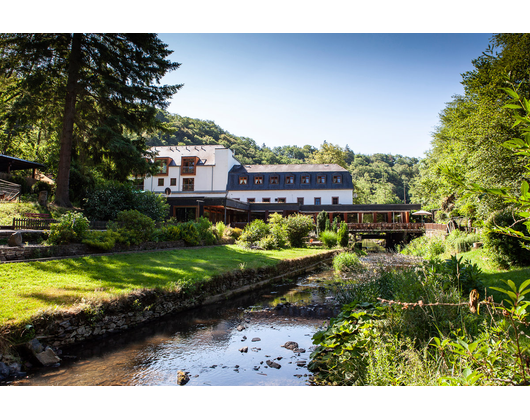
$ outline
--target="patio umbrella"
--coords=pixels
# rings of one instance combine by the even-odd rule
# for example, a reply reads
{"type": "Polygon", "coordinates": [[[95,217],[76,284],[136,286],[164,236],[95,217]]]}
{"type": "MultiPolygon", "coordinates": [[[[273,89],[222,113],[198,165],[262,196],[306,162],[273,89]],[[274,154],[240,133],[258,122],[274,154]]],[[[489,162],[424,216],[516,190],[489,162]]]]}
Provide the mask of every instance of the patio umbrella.
{"type": "Polygon", "coordinates": [[[419,210],[421,211],[418,211],[414,213],[411,214],[415,216],[418,215],[422,215],[420,216],[427,215],[432,216],[432,213],[424,210],[419,210]]]}
{"type": "Polygon", "coordinates": [[[422,223],[423,223],[423,216],[429,215],[427,216],[432,216],[432,213],[424,210],[421,210],[411,214],[414,216],[420,215],[422,223]]]}

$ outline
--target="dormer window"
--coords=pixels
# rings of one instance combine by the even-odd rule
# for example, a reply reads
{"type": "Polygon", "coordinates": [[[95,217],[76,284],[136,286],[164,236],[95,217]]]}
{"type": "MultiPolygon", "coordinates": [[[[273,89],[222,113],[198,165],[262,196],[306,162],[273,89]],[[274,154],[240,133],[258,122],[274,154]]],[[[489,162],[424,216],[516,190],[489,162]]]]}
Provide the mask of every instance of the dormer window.
{"type": "Polygon", "coordinates": [[[247,185],[248,181],[248,180],[247,176],[239,176],[239,185],[247,185]]]}
{"type": "Polygon", "coordinates": [[[292,176],[286,176],[285,179],[285,184],[294,184],[294,176],[290,175],[292,176]]]}
{"type": "Polygon", "coordinates": [[[170,158],[155,158],[155,162],[157,162],[159,166],[160,170],[158,174],[156,175],[161,176],[167,176],[168,174],[168,167],[170,160],[170,158]]]}
{"type": "Polygon", "coordinates": [[[263,176],[255,176],[254,179],[254,184],[258,185],[259,184],[263,184],[263,176]]]}
{"type": "Polygon", "coordinates": [[[334,175],[333,178],[333,184],[341,184],[342,182],[342,176],[340,175],[334,175]]]}
{"type": "Polygon", "coordinates": [[[181,160],[181,175],[196,175],[196,166],[198,162],[198,157],[182,157],[181,160]]]}
{"type": "Polygon", "coordinates": [[[318,175],[317,178],[317,183],[320,184],[325,184],[326,182],[326,175],[318,175]]]}
{"type": "Polygon", "coordinates": [[[301,184],[309,184],[310,182],[310,176],[308,175],[302,175],[301,178],[301,184]]]}
{"type": "Polygon", "coordinates": [[[279,177],[277,176],[270,176],[269,180],[269,184],[274,185],[278,185],[279,183],[279,177]]]}

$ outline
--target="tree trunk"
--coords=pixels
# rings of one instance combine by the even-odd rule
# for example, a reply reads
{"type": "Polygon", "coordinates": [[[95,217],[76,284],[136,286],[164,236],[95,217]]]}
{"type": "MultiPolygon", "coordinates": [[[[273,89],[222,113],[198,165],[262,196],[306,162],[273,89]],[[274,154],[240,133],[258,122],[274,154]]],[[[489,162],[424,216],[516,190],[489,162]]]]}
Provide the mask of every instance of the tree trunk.
{"type": "Polygon", "coordinates": [[[60,152],[55,203],[60,206],[67,207],[72,207],[69,197],[69,177],[70,173],[74,123],[75,117],[75,110],[79,72],[81,64],[81,52],[82,34],[73,34],[72,43],[68,66],[68,78],[67,82],[62,131],[60,143],[60,152]]]}

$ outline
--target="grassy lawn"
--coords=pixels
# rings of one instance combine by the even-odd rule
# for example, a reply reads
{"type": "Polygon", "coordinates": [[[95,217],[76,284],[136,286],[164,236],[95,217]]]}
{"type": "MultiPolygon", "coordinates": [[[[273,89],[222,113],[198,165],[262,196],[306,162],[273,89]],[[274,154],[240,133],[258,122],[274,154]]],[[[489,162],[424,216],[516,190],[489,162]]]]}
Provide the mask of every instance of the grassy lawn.
{"type": "MultiPolygon", "coordinates": [[[[502,280],[511,280],[518,286],[524,281],[530,278],[530,267],[515,267],[508,270],[503,270],[498,268],[493,265],[485,252],[481,248],[464,253],[458,254],[458,257],[469,260],[473,263],[478,265],[483,271],[484,284],[488,288],[492,286],[506,289],[507,287],[502,280]]],[[[493,295],[496,300],[499,301],[506,296],[505,295],[489,289],[487,293],[493,295]]]]}
{"type": "Polygon", "coordinates": [[[128,293],[136,289],[153,288],[172,289],[176,286],[185,282],[207,279],[217,274],[241,268],[254,268],[274,265],[282,260],[317,254],[322,249],[290,249],[275,251],[251,251],[232,245],[207,248],[192,248],[179,250],[97,256],[38,262],[17,263],[0,265],[0,325],[14,321],[22,321],[34,315],[41,309],[48,309],[60,306],[66,307],[80,302],[82,298],[93,300],[104,299],[114,296],[128,293]]]}

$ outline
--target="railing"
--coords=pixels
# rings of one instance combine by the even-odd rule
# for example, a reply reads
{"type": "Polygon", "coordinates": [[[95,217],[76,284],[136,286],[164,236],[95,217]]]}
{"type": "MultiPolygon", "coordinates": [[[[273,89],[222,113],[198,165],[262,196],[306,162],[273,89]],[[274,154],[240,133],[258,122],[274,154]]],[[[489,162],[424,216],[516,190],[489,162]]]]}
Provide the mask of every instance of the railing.
{"type": "Polygon", "coordinates": [[[43,219],[23,218],[19,219],[14,217],[12,228],[13,230],[22,229],[40,230],[49,229],[50,224],[58,222],[54,219],[43,219]]]}
{"type": "Polygon", "coordinates": [[[428,230],[436,230],[447,231],[447,225],[445,224],[429,223],[425,223],[425,229],[428,230]]]}
{"type": "MultiPolygon", "coordinates": [[[[424,230],[426,224],[422,223],[349,223],[348,227],[350,231],[360,231],[364,232],[379,231],[417,231],[424,230]]],[[[249,222],[232,222],[231,225],[233,227],[244,228],[249,222]]]]}
{"type": "Polygon", "coordinates": [[[426,224],[422,223],[349,223],[348,227],[350,231],[392,231],[419,230],[423,230],[426,224]]]}

